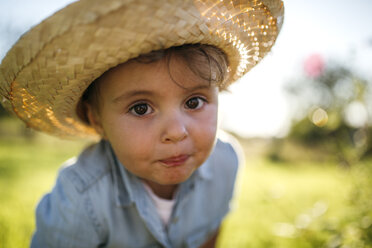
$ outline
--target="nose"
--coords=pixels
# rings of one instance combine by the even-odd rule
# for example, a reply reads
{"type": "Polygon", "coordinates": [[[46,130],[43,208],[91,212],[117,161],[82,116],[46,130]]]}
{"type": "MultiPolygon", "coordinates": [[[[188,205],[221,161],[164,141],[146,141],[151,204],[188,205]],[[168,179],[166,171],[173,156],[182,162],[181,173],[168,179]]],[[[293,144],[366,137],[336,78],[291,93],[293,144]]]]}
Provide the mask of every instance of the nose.
{"type": "Polygon", "coordinates": [[[185,139],[188,135],[188,134],[185,116],[184,118],[181,114],[175,114],[173,113],[170,117],[165,119],[164,122],[164,126],[161,139],[163,143],[174,143],[179,142],[185,139]]]}

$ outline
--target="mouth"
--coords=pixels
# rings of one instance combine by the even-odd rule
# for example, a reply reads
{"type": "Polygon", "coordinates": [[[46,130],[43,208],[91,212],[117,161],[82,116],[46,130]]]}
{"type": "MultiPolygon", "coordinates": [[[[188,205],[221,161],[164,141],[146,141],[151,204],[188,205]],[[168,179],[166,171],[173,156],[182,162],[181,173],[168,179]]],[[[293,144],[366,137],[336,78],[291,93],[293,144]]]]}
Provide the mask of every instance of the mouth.
{"type": "Polygon", "coordinates": [[[158,160],[162,163],[167,167],[174,167],[182,165],[189,159],[190,155],[180,155],[171,157],[161,160],[158,160]]]}

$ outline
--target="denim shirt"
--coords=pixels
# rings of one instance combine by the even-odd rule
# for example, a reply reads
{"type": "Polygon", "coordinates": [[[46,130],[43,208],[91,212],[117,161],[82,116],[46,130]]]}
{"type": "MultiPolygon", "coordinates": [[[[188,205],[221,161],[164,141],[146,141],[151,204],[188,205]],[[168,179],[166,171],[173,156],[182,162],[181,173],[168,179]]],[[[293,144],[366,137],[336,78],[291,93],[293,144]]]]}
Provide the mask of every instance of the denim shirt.
{"type": "Polygon", "coordinates": [[[170,221],[167,226],[163,225],[152,201],[146,192],[140,179],[127,171],[123,165],[117,160],[109,143],[104,141],[85,149],[77,159],[68,161],[65,167],[60,170],[56,184],[51,193],[45,195],[40,202],[36,211],[36,222],[37,228],[31,243],[31,248],[46,247],[75,248],[113,247],[198,247],[213,236],[220,225],[223,218],[229,210],[229,203],[232,197],[239,161],[237,153],[230,143],[218,140],[212,153],[205,163],[196,170],[189,179],[180,184],[176,196],[176,203],[173,209],[170,221]]]}

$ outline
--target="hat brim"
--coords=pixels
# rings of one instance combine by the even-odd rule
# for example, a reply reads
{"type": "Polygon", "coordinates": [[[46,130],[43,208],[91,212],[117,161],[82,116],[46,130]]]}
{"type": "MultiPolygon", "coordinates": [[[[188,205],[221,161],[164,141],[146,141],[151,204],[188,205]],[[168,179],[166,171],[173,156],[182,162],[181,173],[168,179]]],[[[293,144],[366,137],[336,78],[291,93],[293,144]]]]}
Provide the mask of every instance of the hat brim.
{"type": "Polygon", "coordinates": [[[237,80],[254,66],[269,52],[277,37],[283,21],[284,8],[281,0],[248,0],[244,1],[216,0],[158,0],[154,1],[142,0],[82,0],[71,4],[48,18],[22,36],[7,54],[0,65],[0,93],[3,97],[2,103],[5,108],[14,113],[30,127],[64,138],[93,136],[97,135],[94,130],[79,119],[76,112],[76,107],[82,94],[91,82],[110,68],[137,56],[151,51],[186,44],[200,43],[213,45],[223,50],[228,57],[230,74],[226,86],[237,80]]]}

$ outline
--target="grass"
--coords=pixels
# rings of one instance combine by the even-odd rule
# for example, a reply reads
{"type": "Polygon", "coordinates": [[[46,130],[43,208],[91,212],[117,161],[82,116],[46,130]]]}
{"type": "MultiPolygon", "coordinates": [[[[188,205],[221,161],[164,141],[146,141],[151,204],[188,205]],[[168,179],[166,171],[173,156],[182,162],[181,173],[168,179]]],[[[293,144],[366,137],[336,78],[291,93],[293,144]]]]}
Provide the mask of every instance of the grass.
{"type": "MultiPolygon", "coordinates": [[[[31,134],[33,138],[27,138],[16,136],[10,131],[6,135],[2,135],[0,141],[0,243],[0,247],[18,248],[29,246],[30,239],[35,227],[34,211],[37,203],[43,195],[51,189],[54,183],[57,171],[60,165],[69,158],[79,153],[84,145],[84,142],[63,141],[41,134],[31,134]]],[[[7,130],[17,130],[18,122],[6,120],[6,123],[2,122],[0,126],[0,131],[4,130],[4,126],[11,124],[12,128],[7,130]]]]}
{"type": "MultiPolygon", "coordinates": [[[[363,230],[354,227],[358,225],[360,208],[350,203],[350,196],[355,186],[355,177],[365,177],[369,175],[353,169],[343,169],[331,162],[314,161],[279,162],[273,163],[262,156],[248,155],[246,165],[242,170],[239,179],[240,185],[232,211],[224,222],[217,247],[254,247],[297,248],[324,247],[335,248],[372,247],[370,243],[362,241],[358,243],[349,240],[363,240],[363,230]]],[[[71,156],[77,155],[87,142],[64,141],[41,134],[31,134],[31,138],[25,138],[2,132],[0,144],[0,247],[14,248],[27,247],[35,227],[34,212],[37,203],[43,195],[52,188],[60,165],[71,156]]],[[[369,205],[365,204],[363,221],[365,230],[372,230],[372,222],[368,224],[369,205]]],[[[0,135],[3,125],[11,125],[15,133],[18,133],[13,122],[0,123],[0,135]]]]}
{"type": "Polygon", "coordinates": [[[314,241],[314,238],[308,239],[305,232],[309,232],[323,221],[336,219],[346,213],[342,207],[348,198],[352,183],[349,173],[333,165],[322,165],[309,163],[295,164],[276,164],[261,158],[250,160],[243,171],[241,189],[237,197],[238,207],[228,217],[224,223],[222,236],[219,242],[219,247],[294,247],[298,248],[305,247],[327,247],[322,237],[317,237],[318,241],[314,241]]]}

